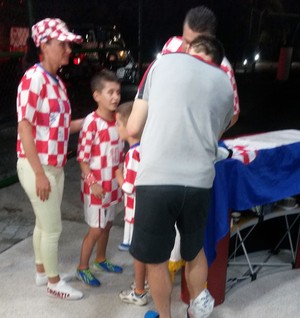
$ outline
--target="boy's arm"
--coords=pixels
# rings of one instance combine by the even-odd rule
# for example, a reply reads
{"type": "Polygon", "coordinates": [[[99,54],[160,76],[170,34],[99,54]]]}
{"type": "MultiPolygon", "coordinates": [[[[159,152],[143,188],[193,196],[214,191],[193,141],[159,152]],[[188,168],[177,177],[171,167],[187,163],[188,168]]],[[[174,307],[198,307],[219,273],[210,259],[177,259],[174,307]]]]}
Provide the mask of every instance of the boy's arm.
{"type": "Polygon", "coordinates": [[[128,120],[127,125],[127,131],[130,137],[139,137],[141,134],[145,125],[148,113],[148,102],[145,100],[140,99],[136,99],[134,102],[131,114],[128,120]]]}
{"type": "Polygon", "coordinates": [[[94,196],[100,199],[101,199],[104,197],[105,193],[102,187],[98,184],[89,167],[89,164],[86,162],[80,161],[79,164],[85,181],[90,187],[94,196]]]}
{"type": "Polygon", "coordinates": [[[80,119],[72,120],[70,124],[70,134],[76,133],[80,131],[82,127],[84,120],[84,118],[82,118],[80,119]]]}

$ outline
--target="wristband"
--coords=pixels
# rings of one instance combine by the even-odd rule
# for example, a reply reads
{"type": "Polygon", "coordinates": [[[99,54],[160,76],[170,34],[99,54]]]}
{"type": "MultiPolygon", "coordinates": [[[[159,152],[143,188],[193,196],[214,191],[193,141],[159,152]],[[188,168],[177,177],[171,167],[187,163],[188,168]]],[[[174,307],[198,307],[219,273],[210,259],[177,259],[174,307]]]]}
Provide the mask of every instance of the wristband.
{"type": "Polygon", "coordinates": [[[97,183],[97,181],[92,172],[89,173],[89,174],[85,176],[85,179],[84,179],[87,184],[89,187],[96,183],[97,183]]]}

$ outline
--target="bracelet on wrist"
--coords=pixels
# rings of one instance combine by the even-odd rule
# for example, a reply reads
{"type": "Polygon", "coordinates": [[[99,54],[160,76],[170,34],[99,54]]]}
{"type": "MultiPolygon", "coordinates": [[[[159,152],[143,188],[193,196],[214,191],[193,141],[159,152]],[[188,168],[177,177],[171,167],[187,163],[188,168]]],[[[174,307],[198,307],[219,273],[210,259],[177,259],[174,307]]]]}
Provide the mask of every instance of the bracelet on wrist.
{"type": "Polygon", "coordinates": [[[97,183],[97,181],[93,174],[93,173],[90,172],[89,174],[85,176],[85,179],[84,179],[87,184],[89,187],[96,183],[97,183]]]}

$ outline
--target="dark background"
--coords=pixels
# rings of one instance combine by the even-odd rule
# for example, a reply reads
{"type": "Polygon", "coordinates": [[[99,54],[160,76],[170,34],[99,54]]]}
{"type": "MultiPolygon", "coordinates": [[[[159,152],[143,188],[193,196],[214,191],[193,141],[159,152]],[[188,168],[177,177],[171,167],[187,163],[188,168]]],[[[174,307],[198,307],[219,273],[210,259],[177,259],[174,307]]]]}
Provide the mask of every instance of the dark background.
{"type": "Polygon", "coordinates": [[[218,19],[219,26],[217,35],[224,44],[226,50],[226,54],[233,64],[239,60],[250,50],[258,46],[264,46],[270,50],[268,58],[278,59],[279,46],[288,45],[298,39],[299,28],[300,0],[209,0],[205,1],[189,0],[90,0],[83,1],[73,0],[0,0],[0,13],[1,23],[27,26],[46,17],[59,17],[72,26],[84,23],[93,23],[101,25],[117,25],[129,47],[136,53],[139,46],[142,50],[143,60],[151,60],[161,48],[168,38],[174,35],[180,35],[182,31],[182,24],[185,14],[190,8],[200,5],[206,5],[214,11],[218,19]],[[9,9],[10,14],[5,13],[9,9]]]}

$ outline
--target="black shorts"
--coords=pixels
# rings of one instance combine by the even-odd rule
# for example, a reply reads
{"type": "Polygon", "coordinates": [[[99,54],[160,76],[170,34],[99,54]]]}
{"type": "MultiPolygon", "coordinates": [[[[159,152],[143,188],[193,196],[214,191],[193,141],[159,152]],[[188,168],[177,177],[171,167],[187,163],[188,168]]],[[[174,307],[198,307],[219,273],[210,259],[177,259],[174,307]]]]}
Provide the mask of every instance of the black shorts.
{"type": "Polygon", "coordinates": [[[181,256],[184,260],[189,261],[193,260],[197,255],[203,246],[205,228],[209,209],[211,189],[207,189],[181,186],[164,185],[162,186],[136,186],[136,204],[134,224],[134,231],[130,249],[130,253],[138,260],[145,263],[161,263],[167,261],[170,257],[175,241],[176,232],[174,227],[176,223],[181,236],[181,256]]]}

